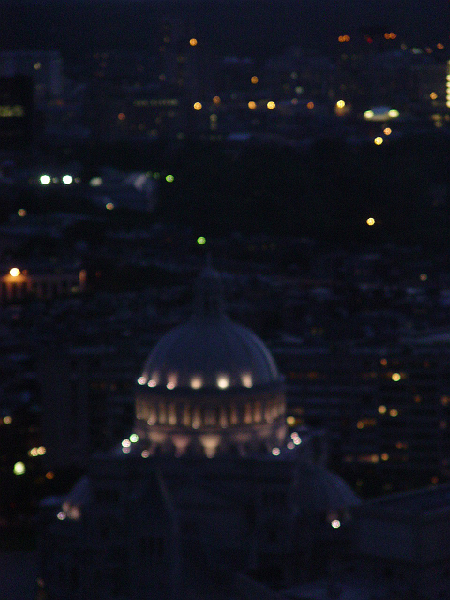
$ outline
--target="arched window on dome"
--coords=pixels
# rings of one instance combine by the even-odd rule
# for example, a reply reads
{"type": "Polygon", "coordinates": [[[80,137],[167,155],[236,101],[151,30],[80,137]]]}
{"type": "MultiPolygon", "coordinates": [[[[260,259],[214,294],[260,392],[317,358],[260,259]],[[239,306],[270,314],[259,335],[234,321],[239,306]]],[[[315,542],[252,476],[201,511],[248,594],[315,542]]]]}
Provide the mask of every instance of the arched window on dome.
{"type": "Polygon", "coordinates": [[[230,423],[231,425],[235,425],[238,424],[238,415],[236,407],[234,404],[231,404],[230,407],[230,423]]]}
{"type": "Polygon", "coordinates": [[[260,423],[262,418],[261,402],[259,401],[255,401],[253,409],[253,418],[255,423],[260,423]]]}
{"type": "Polygon", "coordinates": [[[265,406],[264,415],[266,422],[271,423],[273,420],[273,402],[271,401],[266,401],[265,406]]]}
{"type": "Polygon", "coordinates": [[[155,424],[157,420],[156,409],[153,403],[151,404],[150,404],[148,408],[148,412],[149,416],[148,415],[147,424],[149,425],[153,425],[155,424]]]}
{"type": "Polygon", "coordinates": [[[165,403],[161,401],[160,403],[159,401],[159,416],[158,414],[159,419],[158,419],[160,424],[166,424],[167,422],[167,412],[165,403]]]}
{"type": "Polygon", "coordinates": [[[201,419],[200,409],[199,407],[195,407],[193,411],[192,420],[192,426],[194,429],[198,429],[201,425],[202,424],[201,419]]]}
{"type": "Polygon", "coordinates": [[[191,415],[190,404],[186,403],[183,408],[183,421],[182,421],[184,426],[191,426],[191,415]]]}
{"type": "Polygon", "coordinates": [[[136,402],[136,415],[137,419],[142,420],[146,420],[149,418],[149,414],[148,403],[143,399],[138,399],[136,402]]]}
{"type": "Polygon", "coordinates": [[[204,412],[204,424],[207,425],[212,426],[216,425],[216,417],[215,410],[212,408],[206,408],[204,412]]]}
{"type": "Polygon", "coordinates": [[[246,402],[244,408],[244,423],[247,424],[251,424],[252,422],[252,411],[251,404],[248,402],[246,402]]]}
{"type": "Polygon", "coordinates": [[[169,404],[168,415],[168,423],[171,425],[176,425],[177,423],[177,418],[175,402],[174,404],[173,402],[169,404]]]}
{"type": "Polygon", "coordinates": [[[224,407],[222,407],[224,406],[220,407],[219,422],[220,426],[224,428],[228,426],[228,418],[227,413],[224,407]]]}

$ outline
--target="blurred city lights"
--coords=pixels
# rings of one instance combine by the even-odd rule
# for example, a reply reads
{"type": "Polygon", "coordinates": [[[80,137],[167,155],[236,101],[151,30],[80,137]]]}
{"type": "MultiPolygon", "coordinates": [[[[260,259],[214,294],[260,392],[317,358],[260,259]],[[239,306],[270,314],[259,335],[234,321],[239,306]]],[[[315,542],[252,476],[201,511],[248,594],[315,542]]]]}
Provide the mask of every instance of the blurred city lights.
{"type": "Polygon", "coordinates": [[[372,226],[375,224],[375,219],[373,217],[369,217],[366,221],[367,225],[372,226]]]}
{"type": "Polygon", "coordinates": [[[199,41],[195,38],[191,38],[189,41],[190,46],[195,47],[193,46],[197,46],[198,42],[199,41]]]}
{"type": "Polygon", "coordinates": [[[14,464],[13,471],[15,475],[19,476],[24,474],[26,470],[26,468],[23,462],[19,461],[14,464]]]}
{"type": "Polygon", "coordinates": [[[174,181],[174,176],[169,174],[169,175],[166,176],[166,181],[170,183],[174,181]]]}
{"type": "Polygon", "coordinates": [[[383,142],[383,138],[379,137],[377,137],[374,139],[374,143],[377,145],[381,145],[383,142]]]}
{"type": "Polygon", "coordinates": [[[206,244],[206,240],[205,237],[201,236],[197,238],[197,244],[202,245],[206,244]]]}
{"type": "Polygon", "coordinates": [[[248,108],[252,110],[256,109],[257,106],[255,102],[253,101],[249,101],[248,104],[248,108]]]}
{"type": "Polygon", "coordinates": [[[14,267],[15,268],[11,268],[9,273],[12,277],[16,277],[20,275],[20,270],[18,268],[14,267]]]}
{"type": "Polygon", "coordinates": [[[202,108],[202,104],[199,102],[195,102],[193,106],[195,110],[201,110],[202,108]]]}
{"type": "Polygon", "coordinates": [[[63,183],[63,184],[68,185],[72,184],[73,180],[72,176],[70,175],[64,175],[62,179],[63,183]]]}
{"type": "Polygon", "coordinates": [[[337,108],[344,108],[346,104],[344,100],[338,100],[336,103],[337,108]]]}
{"type": "Polygon", "coordinates": [[[267,103],[267,107],[270,111],[271,110],[275,109],[275,105],[276,106],[274,101],[270,101],[267,103]]]}
{"type": "Polygon", "coordinates": [[[40,183],[43,185],[47,185],[51,183],[51,179],[50,176],[46,175],[42,175],[40,178],[40,183]]]}
{"type": "Polygon", "coordinates": [[[253,84],[257,84],[259,82],[259,78],[256,76],[252,76],[251,79],[251,83],[253,84]]]}

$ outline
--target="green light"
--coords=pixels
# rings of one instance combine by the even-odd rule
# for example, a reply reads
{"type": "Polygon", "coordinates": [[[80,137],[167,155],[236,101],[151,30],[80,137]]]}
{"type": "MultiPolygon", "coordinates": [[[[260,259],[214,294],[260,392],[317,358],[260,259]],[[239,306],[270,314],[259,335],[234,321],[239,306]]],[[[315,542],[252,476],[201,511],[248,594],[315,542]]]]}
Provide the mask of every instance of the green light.
{"type": "Polygon", "coordinates": [[[158,172],[154,172],[153,177],[155,179],[159,179],[160,177],[160,173],[158,172]]]}
{"type": "Polygon", "coordinates": [[[174,176],[169,174],[169,175],[166,176],[166,181],[170,183],[174,181],[174,176]]]}
{"type": "Polygon", "coordinates": [[[200,245],[202,245],[206,244],[206,241],[205,237],[201,236],[197,239],[197,243],[200,245]]]}
{"type": "Polygon", "coordinates": [[[15,463],[13,470],[14,474],[19,476],[24,474],[26,470],[25,466],[23,462],[19,461],[20,462],[15,463]]]}

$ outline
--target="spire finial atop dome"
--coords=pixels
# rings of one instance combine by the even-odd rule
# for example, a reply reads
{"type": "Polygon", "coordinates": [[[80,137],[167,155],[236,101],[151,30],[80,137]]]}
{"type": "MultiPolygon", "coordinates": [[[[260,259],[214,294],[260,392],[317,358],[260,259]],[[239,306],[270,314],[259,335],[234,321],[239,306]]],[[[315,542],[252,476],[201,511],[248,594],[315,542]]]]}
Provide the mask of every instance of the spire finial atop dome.
{"type": "Polygon", "coordinates": [[[198,277],[195,284],[194,307],[194,314],[201,317],[210,316],[217,317],[223,315],[225,311],[222,285],[219,273],[213,268],[211,254],[208,252],[206,265],[201,272],[198,277]]]}

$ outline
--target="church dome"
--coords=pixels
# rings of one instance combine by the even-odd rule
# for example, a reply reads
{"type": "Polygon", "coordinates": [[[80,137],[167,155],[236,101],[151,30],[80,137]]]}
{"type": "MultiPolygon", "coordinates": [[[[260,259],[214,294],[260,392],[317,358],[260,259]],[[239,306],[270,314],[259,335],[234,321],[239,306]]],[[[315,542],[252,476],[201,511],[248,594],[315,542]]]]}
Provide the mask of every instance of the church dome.
{"type": "Polygon", "coordinates": [[[162,337],[148,357],[138,381],[138,390],[136,402],[137,434],[151,441],[152,449],[158,447],[163,451],[170,451],[171,446],[176,445],[178,454],[183,454],[186,447],[193,450],[198,441],[209,457],[217,450],[245,452],[249,449],[264,446],[269,450],[285,436],[285,401],[283,389],[283,380],[267,347],[252,331],[232,321],[225,313],[220,277],[212,268],[206,267],[196,281],[193,312],[191,318],[162,337]]]}
{"type": "Polygon", "coordinates": [[[220,281],[216,272],[207,267],[202,273],[197,283],[193,315],[187,322],[175,328],[162,337],[146,360],[139,383],[151,387],[164,386],[170,389],[187,387],[192,389],[213,388],[224,389],[241,387],[250,388],[279,382],[280,376],[271,353],[262,341],[249,329],[233,322],[224,312],[220,281]]]}

